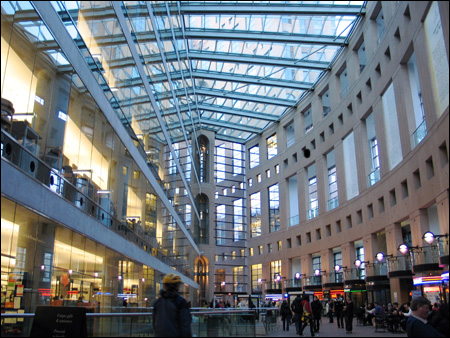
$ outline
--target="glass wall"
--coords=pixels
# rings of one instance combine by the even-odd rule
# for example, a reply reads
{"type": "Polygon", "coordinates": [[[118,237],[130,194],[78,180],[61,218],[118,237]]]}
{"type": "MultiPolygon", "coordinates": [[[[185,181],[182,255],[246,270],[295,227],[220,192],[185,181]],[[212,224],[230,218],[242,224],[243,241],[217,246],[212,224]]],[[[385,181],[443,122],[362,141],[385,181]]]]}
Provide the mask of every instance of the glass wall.
{"type": "Polygon", "coordinates": [[[119,312],[125,307],[149,307],[155,299],[160,285],[155,281],[155,270],[91,240],[29,210],[5,198],[1,198],[1,290],[6,293],[6,303],[1,305],[11,312],[34,312],[37,305],[66,306],[84,306],[96,312],[119,312]]]}
{"type": "MultiPolygon", "coordinates": [[[[12,108],[11,126],[5,135],[2,129],[2,146],[5,136],[11,144],[18,144],[30,151],[20,153],[34,163],[39,162],[38,170],[26,165],[20,167],[85,212],[95,217],[106,226],[126,237],[133,233],[133,242],[139,243],[150,252],[152,248],[158,251],[157,257],[170,256],[169,264],[184,271],[188,262],[179,262],[187,257],[185,242],[186,235],[178,231],[167,239],[161,234],[169,232],[172,222],[165,223],[163,217],[165,210],[155,192],[113,129],[80,78],[76,73],[44,24],[28,2],[14,3],[14,8],[3,2],[2,7],[9,15],[2,16],[2,88],[2,101],[7,100],[12,108]],[[15,19],[16,10],[30,10],[30,20],[15,19]],[[170,250],[164,251],[165,247],[176,247],[177,255],[172,257],[170,250]]],[[[140,129],[132,123],[132,118],[114,104],[115,99],[112,91],[102,87],[113,108],[127,129],[136,146],[150,165],[163,156],[164,146],[155,138],[136,134],[140,129]]],[[[85,57],[100,84],[105,71],[92,63],[91,55],[86,51],[85,57]]],[[[131,88],[127,109],[139,109],[135,94],[131,94],[137,88],[131,88]]],[[[109,69],[107,73],[110,81],[118,81],[112,76],[120,76],[115,70],[109,69]]],[[[152,165],[154,175],[159,179],[159,168],[152,165]]]]}

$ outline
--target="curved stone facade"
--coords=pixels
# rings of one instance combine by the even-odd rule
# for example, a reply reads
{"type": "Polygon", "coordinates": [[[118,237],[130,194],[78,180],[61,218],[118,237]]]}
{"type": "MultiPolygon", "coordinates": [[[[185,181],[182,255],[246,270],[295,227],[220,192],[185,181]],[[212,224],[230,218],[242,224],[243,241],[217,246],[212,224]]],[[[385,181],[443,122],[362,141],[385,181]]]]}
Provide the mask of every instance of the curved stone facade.
{"type": "MultiPolygon", "coordinates": [[[[256,145],[260,147],[260,165],[248,170],[247,179],[254,181],[247,191],[248,195],[261,191],[262,219],[262,235],[248,239],[248,248],[255,253],[249,257],[249,266],[262,263],[262,274],[264,279],[271,282],[270,262],[281,260],[285,288],[293,284],[296,271],[303,274],[303,286],[313,274],[313,257],[320,257],[320,268],[328,278],[332,277],[336,254],[341,254],[341,264],[349,274],[354,265],[357,247],[364,247],[364,260],[369,262],[365,274],[381,275],[375,255],[379,252],[405,259],[397,250],[398,245],[408,239],[413,246],[425,247],[422,234],[429,230],[442,234],[448,233],[448,190],[449,186],[448,151],[449,147],[448,118],[448,4],[427,2],[369,2],[365,17],[350,38],[348,47],[339,57],[330,71],[298,105],[297,109],[285,115],[279,124],[247,144],[247,150],[256,145]],[[268,188],[277,183],[280,187],[280,205],[281,231],[269,233],[268,188]],[[327,156],[332,150],[337,177],[338,206],[331,210],[328,204],[330,193],[328,172],[330,161],[327,156]],[[418,128],[414,112],[417,91],[421,95],[427,135],[417,142],[414,138],[424,125],[418,128]],[[371,185],[369,179],[373,157],[369,141],[373,128],[376,133],[379,181],[371,185]],[[267,161],[266,139],[274,134],[278,137],[278,155],[267,161]],[[316,184],[311,189],[317,189],[318,210],[310,213],[309,177],[316,177],[316,184]],[[437,49],[433,49],[433,39],[440,39],[440,50],[446,52],[446,60],[436,60],[437,49]],[[292,130],[288,133],[286,127],[292,123],[295,130],[295,143],[287,148],[287,138],[292,136],[292,130]],[[439,77],[435,69],[442,61],[447,67],[447,76],[439,77]],[[293,198],[298,200],[299,222],[290,211],[293,198]],[[440,37],[433,36],[429,29],[433,22],[441,31],[440,37]],[[313,128],[305,132],[310,120],[304,115],[308,110],[312,113],[313,128]],[[331,111],[327,110],[323,95],[329,95],[331,111]],[[272,175],[258,183],[257,175],[264,177],[269,169],[272,175]],[[289,178],[297,176],[297,187],[290,186],[289,178]],[[436,24],[436,13],[440,13],[441,25],[436,24]],[[418,76],[419,89],[415,88],[414,76],[418,76]],[[296,187],[299,195],[294,198],[292,191],[296,187]],[[361,54],[361,46],[365,47],[365,59],[361,54]],[[281,171],[274,175],[277,164],[281,171]],[[263,254],[257,254],[261,245],[263,254]],[[436,84],[442,80],[446,85],[436,84]]],[[[412,283],[411,274],[400,274],[400,278],[393,278],[395,268],[392,264],[389,268],[392,278],[379,289],[387,290],[384,296],[369,292],[369,302],[381,296],[383,301],[407,302],[412,283]]],[[[448,265],[434,272],[448,271],[448,265]]],[[[416,276],[425,273],[416,271],[416,276]]]]}

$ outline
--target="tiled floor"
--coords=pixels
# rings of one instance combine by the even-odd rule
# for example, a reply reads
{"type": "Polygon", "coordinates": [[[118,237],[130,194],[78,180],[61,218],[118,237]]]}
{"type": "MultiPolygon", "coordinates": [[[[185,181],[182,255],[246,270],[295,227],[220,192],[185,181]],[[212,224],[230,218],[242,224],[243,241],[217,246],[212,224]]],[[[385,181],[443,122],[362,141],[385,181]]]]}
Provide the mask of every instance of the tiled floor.
{"type": "MultiPolygon", "coordinates": [[[[392,333],[388,331],[384,332],[375,332],[375,328],[371,326],[362,326],[356,325],[356,319],[354,320],[353,325],[353,330],[351,334],[346,333],[345,329],[338,329],[336,321],[332,324],[329,323],[327,318],[323,318],[319,333],[316,333],[316,337],[385,337],[407,337],[406,333],[399,332],[397,333],[392,333]]],[[[290,331],[282,331],[282,323],[278,322],[275,331],[266,337],[299,337],[296,333],[295,326],[292,325],[289,327],[290,331]]],[[[309,326],[304,329],[303,334],[306,337],[310,337],[310,331],[309,326]]]]}

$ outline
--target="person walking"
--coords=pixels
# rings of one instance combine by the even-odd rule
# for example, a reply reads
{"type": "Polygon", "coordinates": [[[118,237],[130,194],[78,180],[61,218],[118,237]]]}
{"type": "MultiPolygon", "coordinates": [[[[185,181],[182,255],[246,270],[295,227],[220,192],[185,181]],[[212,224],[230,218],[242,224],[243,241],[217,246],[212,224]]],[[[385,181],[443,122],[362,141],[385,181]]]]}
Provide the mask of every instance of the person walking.
{"type": "Polygon", "coordinates": [[[289,324],[291,320],[292,316],[292,313],[290,308],[286,300],[284,300],[281,306],[280,313],[281,311],[281,316],[283,324],[283,331],[289,331],[289,324]]]}
{"type": "Polygon", "coordinates": [[[309,296],[308,295],[304,295],[302,300],[303,312],[302,324],[299,335],[303,337],[303,331],[308,324],[310,325],[310,329],[311,337],[315,336],[314,330],[313,319],[313,315],[309,300],[309,296]]]}
{"type": "Polygon", "coordinates": [[[354,304],[352,301],[350,296],[347,296],[347,300],[344,307],[345,317],[345,324],[346,332],[347,334],[352,333],[352,328],[354,312],[354,304]]]}
{"type": "Polygon", "coordinates": [[[296,295],[298,296],[296,297],[291,305],[291,308],[294,313],[294,317],[293,320],[295,324],[296,329],[296,333],[299,334],[300,333],[300,329],[302,324],[301,320],[303,312],[302,299],[301,301],[300,295],[296,295]]]}
{"type": "Polygon", "coordinates": [[[335,301],[334,308],[336,316],[338,328],[344,328],[343,315],[342,317],[343,307],[344,305],[343,300],[340,294],[338,294],[336,299],[335,301]]]}
{"type": "Polygon", "coordinates": [[[327,315],[329,318],[329,323],[333,323],[333,312],[334,304],[332,300],[330,299],[327,304],[326,307],[327,311],[327,315]]]}
{"type": "Polygon", "coordinates": [[[171,273],[164,276],[163,281],[163,289],[160,293],[160,298],[157,299],[154,305],[153,315],[154,335],[156,337],[192,337],[191,326],[191,322],[192,320],[189,308],[186,300],[178,294],[178,289],[182,282],[180,276],[173,273],[171,273]]]}
{"type": "Polygon", "coordinates": [[[317,334],[319,332],[320,326],[320,322],[323,309],[323,305],[322,304],[317,296],[314,296],[314,299],[312,303],[311,302],[311,307],[313,315],[313,324],[314,330],[317,334]]]}

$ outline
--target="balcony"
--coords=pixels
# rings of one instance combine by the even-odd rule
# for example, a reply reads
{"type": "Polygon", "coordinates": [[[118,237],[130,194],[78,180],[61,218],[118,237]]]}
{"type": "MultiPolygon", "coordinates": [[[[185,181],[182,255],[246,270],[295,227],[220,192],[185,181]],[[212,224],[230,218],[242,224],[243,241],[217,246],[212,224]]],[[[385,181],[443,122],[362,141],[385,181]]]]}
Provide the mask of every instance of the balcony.
{"type": "Polygon", "coordinates": [[[301,278],[296,278],[292,279],[289,279],[285,281],[285,287],[286,291],[294,291],[301,290],[302,288],[302,282],[301,278]]]}
{"type": "Polygon", "coordinates": [[[399,256],[391,258],[387,259],[388,278],[403,277],[408,277],[412,276],[412,272],[411,257],[409,256],[399,256]]]}
{"type": "Polygon", "coordinates": [[[317,208],[311,209],[308,210],[308,219],[312,219],[318,216],[319,215],[319,211],[318,206],[317,208]]]}
{"type": "Polygon", "coordinates": [[[296,215],[289,218],[289,226],[293,226],[299,224],[299,215],[296,215]]]}
{"type": "Polygon", "coordinates": [[[322,287],[322,276],[308,276],[304,278],[304,289],[306,290],[310,290],[321,289],[322,287]]]}
{"type": "Polygon", "coordinates": [[[423,272],[433,270],[439,270],[439,246],[426,246],[422,247],[412,250],[411,251],[412,270],[414,274],[415,273],[423,272]]]}
{"type": "Polygon", "coordinates": [[[413,137],[413,141],[414,147],[415,147],[424,139],[427,134],[427,129],[426,122],[424,119],[422,122],[417,128],[414,132],[412,136],[413,137]]]}
{"type": "Polygon", "coordinates": [[[333,209],[338,207],[339,205],[338,197],[335,197],[333,198],[329,200],[328,199],[327,206],[327,210],[329,211],[333,209]]]}
{"type": "Polygon", "coordinates": [[[324,275],[323,280],[324,284],[322,285],[325,287],[337,287],[342,288],[343,286],[344,280],[344,276],[342,272],[338,273],[334,272],[330,273],[328,273],[324,275]]]}
{"type": "Polygon", "coordinates": [[[365,265],[366,275],[366,279],[365,277],[366,282],[370,283],[371,282],[384,281],[388,281],[388,276],[387,278],[388,271],[386,262],[375,262],[377,263],[367,264],[365,265]]]}
{"type": "Polygon", "coordinates": [[[372,186],[379,181],[381,177],[380,172],[380,168],[378,167],[370,173],[368,177],[369,182],[369,187],[372,186]]]}

